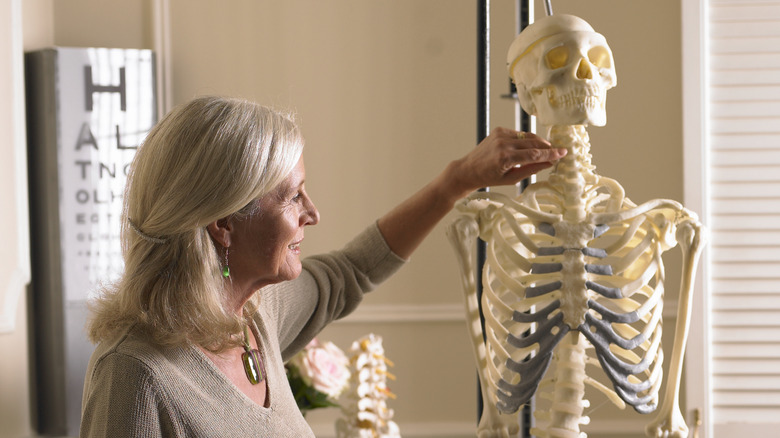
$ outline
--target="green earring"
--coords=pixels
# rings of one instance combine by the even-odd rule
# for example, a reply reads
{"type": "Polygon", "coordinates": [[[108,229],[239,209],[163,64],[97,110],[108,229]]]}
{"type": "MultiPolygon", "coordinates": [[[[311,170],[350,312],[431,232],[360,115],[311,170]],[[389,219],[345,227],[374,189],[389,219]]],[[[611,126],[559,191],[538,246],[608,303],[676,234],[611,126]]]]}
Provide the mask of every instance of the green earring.
{"type": "Polygon", "coordinates": [[[230,272],[228,260],[228,255],[229,251],[227,247],[225,253],[225,263],[222,269],[222,275],[224,278],[228,278],[230,276],[230,272]]]}

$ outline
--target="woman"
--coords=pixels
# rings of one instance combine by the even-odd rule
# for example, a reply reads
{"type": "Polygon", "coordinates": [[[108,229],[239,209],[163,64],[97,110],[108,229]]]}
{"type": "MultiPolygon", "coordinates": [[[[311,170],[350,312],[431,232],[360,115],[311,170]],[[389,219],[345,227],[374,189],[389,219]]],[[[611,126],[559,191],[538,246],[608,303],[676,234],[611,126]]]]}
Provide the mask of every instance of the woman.
{"type": "Polygon", "coordinates": [[[357,236],[340,251],[299,260],[305,226],[317,224],[320,215],[306,193],[302,138],[292,119],[251,102],[203,96],[173,110],[150,133],[137,154],[128,177],[122,235],[125,264],[124,277],[93,303],[93,316],[88,327],[91,340],[99,344],[90,361],[84,391],[81,436],[143,436],[298,437],[313,436],[295,404],[285,377],[283,362],[307,344],[326,324],[351,312],[369,290],[396,271],[457,200],[480,187],[513,183],[546,167],[566,153],[533,136],[499,128],[463,158],[452,162],[436,179],[357,236]]]}

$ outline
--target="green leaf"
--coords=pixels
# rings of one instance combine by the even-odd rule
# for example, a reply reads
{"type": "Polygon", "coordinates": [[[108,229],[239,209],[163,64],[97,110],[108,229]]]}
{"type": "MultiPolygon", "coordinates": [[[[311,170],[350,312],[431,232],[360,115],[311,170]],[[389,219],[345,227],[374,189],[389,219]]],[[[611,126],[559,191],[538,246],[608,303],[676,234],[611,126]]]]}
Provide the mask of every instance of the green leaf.
{"type": "Polygon", "coordinates": [[[286,364],[288,382],[297,405],[300,410],[304,415],[309,411],[314,409],[330,407],[339,407],[340,405],[329,400],[327,394],[320,392],[313,387],[306,384],[302,378],[298,369],[294,365],[286,364]]]}

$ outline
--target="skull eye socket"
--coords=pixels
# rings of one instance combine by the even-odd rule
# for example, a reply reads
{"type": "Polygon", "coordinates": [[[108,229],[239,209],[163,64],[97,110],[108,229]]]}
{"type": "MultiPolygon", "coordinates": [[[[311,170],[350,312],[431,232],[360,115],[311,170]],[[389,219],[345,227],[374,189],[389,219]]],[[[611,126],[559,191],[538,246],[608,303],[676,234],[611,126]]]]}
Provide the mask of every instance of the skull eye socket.
{"type": "Polygon", "coordinates": [[[599,68],[611,68],[611,58],[607,49],[599,46],[591,48],[588,52],[588,58],[591,64],[592,64],[599,68]]]}
{"type": "Polygon", "coordinates": [[[554,48],[547,52],[545,56],[546,65],[550,69],[557,69],[565,66],[568,60],[569,56],[569,49],[564,46],[560,46],[554,48]]]}

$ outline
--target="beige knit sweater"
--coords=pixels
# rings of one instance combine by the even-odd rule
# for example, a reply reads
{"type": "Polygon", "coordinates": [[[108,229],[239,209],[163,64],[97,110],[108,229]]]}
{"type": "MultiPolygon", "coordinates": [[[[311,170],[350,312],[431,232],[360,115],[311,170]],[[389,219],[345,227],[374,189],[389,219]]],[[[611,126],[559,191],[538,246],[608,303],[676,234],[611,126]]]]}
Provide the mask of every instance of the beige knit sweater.
{"type": "Polygon", "coordinates": [[[291,438],[312,437],[313,433],[297,409],[285,376],[284,362],[302,348],[330,322],[351,312],[362,299],[363,294],[395,272],[405,262],[389,249],[375,224],[362,233],[340,251],[304,259],[302,276],[293,281],[267,287],[261,290],[261,309],[255,316],[253,329],[261,344],[261,353],[266,364],[269,408],[260,407],[239,391],[199,349],[191,345],[172,348],[164,348],[151,343],[136,326],[116,339],[100,343],[90,359],[86,377],[82,407],[81,437],[287,437],[291,438]]]}

